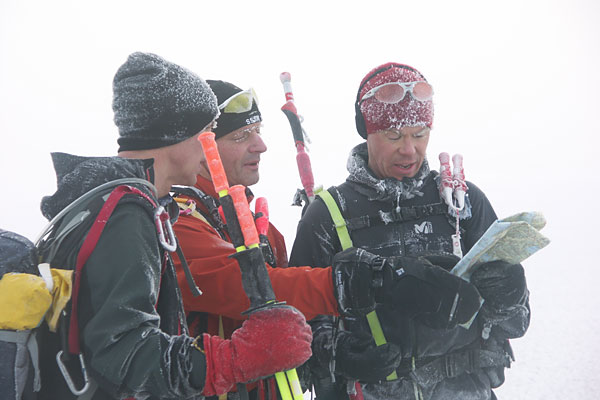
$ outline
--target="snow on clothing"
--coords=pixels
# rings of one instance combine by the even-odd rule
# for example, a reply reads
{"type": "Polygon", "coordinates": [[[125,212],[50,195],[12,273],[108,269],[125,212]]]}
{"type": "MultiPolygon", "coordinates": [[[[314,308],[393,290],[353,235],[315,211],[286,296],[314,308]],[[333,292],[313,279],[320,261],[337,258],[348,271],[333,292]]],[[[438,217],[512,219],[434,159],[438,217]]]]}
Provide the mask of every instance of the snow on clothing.
{"type": "MultiPolygon", "coordinates": [[[[180,295],[172,262],[160,246],[152,216],[153,211],[148,201],[133,196],[118,203],[82,273],[79,300],[79,329],[83,355],[90,375],[100,386],[92,399],[135,398],[166,399],[191,398],[201,392],[204,384],[206,363],[204,354],[191,348],[192,337],[187,336],[180,295]]],[[[57,193],[42,200],[42,212],[49,220],[76,198],[94,187],[121,178],[139,178],[152,180],[152,160],[130,160],[116,157],[96,158],[77,157],[65,154],[53,154],[58,183],[57,193]]],[[[74,399],[57,367],[55,356],[60,347],[58,335],[45,332],[41,351],[42,389],[39,399],[74,399]]],[[[53,262],[53,267],[73,266],[85,235],[93,220],[89,217],[90,223],[78,229],[65,240],[53,262]]],[[[158,202],[153,193],[141,184],[136,187],[158,202]]]]}
{"type": "MultiPolygon", "coordinates": [[[[186,282],[185,274],[178,259],[174,259],[184,304],[192,334],[208,333],[212,335],[222,334],[226,338],[231,337],[232,332],[240,326],[244,317],[240,314],[249,308],[250,304],[242,285],[240,268],[236,259],[229,257],[236,252],[219,217],[212,214],[198,198],[182,196],[193,200],[207,221],[198,218],[192,215],[181,215],[174,229],[195,281],[203,292],[202,296],[194,297],[186,282]],[[223,238],[217,229],[222,230],[223,238]]],[[[277,300],[282,301],[296,308],[305,315],[307,320],[320,314],[337,315],[337,304],[333,292],[330,268],[315,270],[309,267],[287,268],[287,255],[284,238],[271,223],[267,233],[277,269],[267,264],[267,268],[277,300]]],[[[198,176],[195,187],[211,198],[218,205],[218,197],[210,180],[198,176]]]]}
{"type": "MultiPolygon", "coordinates": [[[[354,246],[360,247],[381,256],[436,256],[445,260],[444,268],[450,268],[457,260],[452,254],[451,235],[455,233],[455,217],[448,214],[446,205],[438,213],[440,200],[436,172],[430,171],[426,160],[416,177],[400,181],[390,178],[381,180],[373,176],[367,165],[367,144],[363,143],[352,150],[348,163],[349,176],[345,183],[330,190],[346,220],[354,246]]],[[[411,371],[412,356],[416,361],[417,367],[446,354],[480,346],[481,338],[480,320],[468,330],[460,327],[449,330],[432,329],[414,320],[399,316],[388,307],[378,303],[377,312],[387,341],[401,346],[402,360],[398,373],[401,378],[395,381],[362,384],[364,399],[415,398],[415,387],[407,375],[411,371]]],[[[297,234],[290,258],[290,265],[310,265],[320,267],[330,265],[334,255],[342,250],[335,228],[325,204],[319,200],[309,204],[298,226],[297,234]]],[[[465,400],[486,400],[494,397],[491,389],[499,384],[497,379],[492,383],[489,376],[480,368],[471,373],[444,379],[432,386],[419,388],[423,398],[439,400],[459,398],[465,400]]],[[[468,181],[467,209],[459,215],[463,253],[468,251],[496,218],[494,210],[481,190],[468,181]]],[[[528,300],[523,298],[524,311],[502,322],[494,328],[492,336],[502,342],[508,337],[518,337],[525,333],[529,320],[528,300]]],[[[319,359],[319,353],[328,352],[331,346],[326,343],[331,332],[332,321],[330,317],[321,316],[313,321],[313,361],[319,359]],[[314,348],[319,343],[322,349],[314,348]]],[[[344,321],[346,330],[371,333],[366,319],[344,321]]],[[[339,384],[338,398],[344,398],[345,384],[339,384]]],[[[320,365],[322,375],[326,374],[327,365],[320,365]]],[[[345,381],[340,376],[337,383],[345,381]]]]}

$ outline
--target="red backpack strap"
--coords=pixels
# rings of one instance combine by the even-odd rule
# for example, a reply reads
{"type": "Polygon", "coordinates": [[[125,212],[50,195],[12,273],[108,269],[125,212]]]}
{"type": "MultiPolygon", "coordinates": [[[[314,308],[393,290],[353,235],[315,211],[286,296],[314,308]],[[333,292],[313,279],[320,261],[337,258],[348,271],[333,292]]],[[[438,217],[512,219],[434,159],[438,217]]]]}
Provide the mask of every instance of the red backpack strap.
{"type": "Polygon", "coordinates": [[[80,345],[78,319],[78,296],[82,271],[85,264],[95,248],[100,237],[109,219],[121,198],[127,194],[135,194],[143,197],[151,203],[155,207],[157,206],[156,202],[149,196],[137,188],[125,185],[121,185],[113,190],[104,204],[81,247],[77,257],[71,302],[72,306],[69,324],[68,342],[69,348],[69,353],[76,355],[81,352],[80,345]]]}

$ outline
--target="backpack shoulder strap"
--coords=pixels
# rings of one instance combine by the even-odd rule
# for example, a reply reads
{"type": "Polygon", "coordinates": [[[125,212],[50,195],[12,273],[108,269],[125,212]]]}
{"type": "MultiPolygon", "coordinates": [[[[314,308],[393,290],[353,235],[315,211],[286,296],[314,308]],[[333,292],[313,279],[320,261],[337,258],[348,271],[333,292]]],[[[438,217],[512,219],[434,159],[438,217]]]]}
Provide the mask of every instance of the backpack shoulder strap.
{"type": "Polygon", "coordinates": [[[94,210],[99,210],[114,188],[120,185],[142,185],[148,187],[156,196],[156,189],[149,181],[138,178],[123,178],[105,183],[90,190],[72,202],[53,218],[43,230],[35,241],[35,244],[44,260],[49,263],[53,260],[56,253],[64,239],[84,222],[90,215],[94,214],[94,210]]]}
{"type": "MultiPolygon", "coordinates": [[[[332,218],[343,250],[345,250],[353,246],[353,243],[350,237],[346,221],[343,217],[338,205],[329,190],[321,190],[315,193],[318,196],[323,200],[332,218]]],[[[381,346],[387,342],[377,315],[375,310],[366,315],[366,317],[373,337],[377,346],[381,346]]],[[[395,371],[387,377],[387,381],[397,379],[398,377],[395,371]]]]}
{"type": "Polygon", "coordinates": [[[323,200],[327,208],[334,223],[341,245],[344,250],[349,248],[353,246],[349,233],[346,222],[335,200],[329,191],[330,190],[320,190],[315,194],[323,200]]]}
{"type": "Polygon", "coordinates": [[[120,199],[127,194],[136,194],[143,197],[156,207],[157,205],[154,200],[140,190],[131,186],[121,185],[113,190],[104,204],[88,233],[85,240],[80,249],[77,258],[75,270],[72,297],[72,307],[69,325],[69,352],[77,356],[81,351],[80,347],[78,323],[78,298],[80,283],[82,269],[95,248],[102,233],[109,219],[116,207],[120,199]]]}

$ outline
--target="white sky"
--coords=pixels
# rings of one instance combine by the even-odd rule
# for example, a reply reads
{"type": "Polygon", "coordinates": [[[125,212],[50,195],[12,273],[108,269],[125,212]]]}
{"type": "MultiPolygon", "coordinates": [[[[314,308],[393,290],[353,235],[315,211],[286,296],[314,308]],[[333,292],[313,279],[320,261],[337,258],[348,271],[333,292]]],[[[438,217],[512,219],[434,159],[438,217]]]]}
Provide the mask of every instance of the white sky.
{"type": "Polygon", "coordinates": [[[353,102],[359,82],[371,68],[388,61],[407,63],[422,71],[435,88],[436,116],[429,149],[431,166],[438,169],[438,152],[463,153],[466,176],[486,192],[501,218],[523,210],[542,210],[549,222],[544,232],[554,243],[525,263],[532,295],[533,321],[527,337],[513,341],[518,360],[498,394],[505,399],[592,399],[600,378],[598,263],[593,250],[597,246],[599,179],[592,169],[600,132],[600,27],[600,4],[594,0],[418,1],[307,1],[293,3],[258,1],[172,1],[128,0],[100,2],[4,0],[0,1],[0,227],[17,231],[33,239],[46,223],[39,211],[40,198],[56,190],[49,152],[62,151],[82,155],[114,155],[117,132],[111,117],[112,76],[132,51],[151,51],[190,69],[206,79],[222,79],[257,90],[264,120],[264,137],[269,147],[261,165],[261,182],[253,188],[258,196],[268,196],[272,218],[291,246],[300,209],[288,207],[299,180],[295,164],[295,149],[287,120],[279,109],[285,100],[278,75],[283,71],[291,72],[297,106],[312,141],[310,154],[316,181],[327,187],[345,180],[345,160],[350,149],[361,140],[354,128],[353,102]]]}

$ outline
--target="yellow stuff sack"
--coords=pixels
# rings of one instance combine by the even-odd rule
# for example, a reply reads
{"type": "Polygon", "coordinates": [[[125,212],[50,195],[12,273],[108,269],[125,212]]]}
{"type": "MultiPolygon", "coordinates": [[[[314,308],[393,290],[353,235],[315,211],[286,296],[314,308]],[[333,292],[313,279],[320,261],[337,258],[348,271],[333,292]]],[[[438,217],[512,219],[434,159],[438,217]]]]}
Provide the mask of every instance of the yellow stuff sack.
{"type": "Polygon", "coordinates": [[[56,332],[59,317],[63,309],[65,308],[71,297],[72,290],[73,274],[73,270],[55,269],[50,269],[53,281],[53,285],[52,294],[53,298],[51,307],[46,316],[46,321],[48,324],[49,328],[52,332],[56,332]]]}
{"type": "Polygon", "coordinates": [[[0,280],[0,317],[0,329],[11,330],[23,330],[32,329],[38,326],[51,305],[53,298],[46,285],[45,281],[40,277],[35,275],[23,273],[6,273],[0,280]]]}

